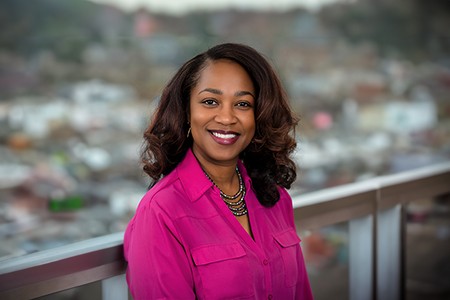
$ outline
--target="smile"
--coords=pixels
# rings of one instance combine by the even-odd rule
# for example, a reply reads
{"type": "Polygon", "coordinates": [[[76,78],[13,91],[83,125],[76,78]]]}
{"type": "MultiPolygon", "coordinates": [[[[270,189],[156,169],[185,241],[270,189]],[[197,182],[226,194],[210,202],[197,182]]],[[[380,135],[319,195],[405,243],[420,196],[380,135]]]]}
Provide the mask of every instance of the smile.
{"type": "Polygon", "coordinates": [[[212,132],[213,135],[219,138],[227,139],[231,139],[236,137],[238,135],[234,134],[229,134],[231,133],[225,134],[217,132],[212,132]]]}
{"type": "Polygon", "coordinates": [[[237,140],[239,138],[239,134],[237,133],[232,132],[216,131],[210,131],[211,134],[214,140],[218,143],[223,145],[227,145],[234,144],[237,140]]]}

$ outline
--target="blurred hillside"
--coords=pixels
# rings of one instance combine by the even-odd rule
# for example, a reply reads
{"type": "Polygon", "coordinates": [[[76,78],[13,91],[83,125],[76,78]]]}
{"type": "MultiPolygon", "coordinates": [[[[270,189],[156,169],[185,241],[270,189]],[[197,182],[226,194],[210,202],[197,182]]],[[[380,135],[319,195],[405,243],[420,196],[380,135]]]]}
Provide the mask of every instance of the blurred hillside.
{"type": "Polygon", "coordinates": [[[448,30],[450,26],[450,2],[437,0],[426,1],[420,0],[399,0],[395,1],[381,0],[362,0],[352,4],[338,4],[326,7],[320,12],[321,19],[326,27],[331,29],[336,36],[342,36],[353,43],[371,42],[377,45],[383,55],[401,56],[414,61],[429,60],[442,61],[449,65],[450,37],[448,30]]]}
{"type": "MultiPolygon", "coordinates": [[[[110,6],[105,6],[82,0],[63,1],[53,0],[3,0],[0,16],[0,25],[3,29],[0,33],[0,44],[4,50],[11,51],[19,55],[28,56],[43,50],[50,50],[61,60],[80,61],[83,50],[91,43],[109,43],[112,36],[126,44],[132,26],[133,14],[128,14],[110,6]]],[[[354,3],[340,3],[324,7],[319,13],[320,20],[325,28],[333,35],[345,38],[352,42],[373,42],[385,53],[397,52],[411,59],[442,59],[450,52],[450,44],[448,30],[450,26],[450,5],[449,1],[432,0],[428,1],[418,0],[383,1],[361,0],[354,3]]],[[[164,32],[176,34],[194,32],[202,34],[208,44],[223,36],[220,32],[223,28],[212,28],[208,26],[208,19],[224,13],[200,12],[181,17],[155,16],[161,21],[165,20],[164,32]]],[[[286,13],[266,13],[270,23],[277,24],[280,33],[289,31],[295,21],[293,17],[300,11],[291,11],[286,13]]],[[[255,18],[262,18],[259,13],[243,12],[234,24],[239,27],[246,25],[247,30],[253,31],[258,28],[258,23],[252,22],[255,18]]],[[[254,32],[263,38],[271,35],[271,25],[254,32]]]]}
{"type": "Polygon", "coordinates": [[[415,0],[387,1],[361,0],[354,3],[342,3],[326,6],[315,15],[301,8],[283,13],[278,12],[226,11],[192,13],[182,16],[156,14],[142,9],[132,13],[125,13],[117,8],[81,0],[64,1],[52,0],[3,0],[0,15],[0,66],[0,100],[10,96],[29,93],[47,93],[54,83],[67,80],[80,80],[95,77],[118,83],[132,84],[142,97],[153,98],[159,93],[158,86],[149,86],[152,77],[157,76],[149,69],[156,64],[174,67],[206,47],[222,41],[239,41],[253,45],[276,61],[278,48],[292,44],[313,45],[325,44],[329,47],[345,44],[355,47],[362,45],[370,45],[380,57],[401,58],[417,63],[429,60],[449,65],[450,40],[447,28],[450,28],[450,5],[448,1],[433,0],[429,1],[415,0]]]}

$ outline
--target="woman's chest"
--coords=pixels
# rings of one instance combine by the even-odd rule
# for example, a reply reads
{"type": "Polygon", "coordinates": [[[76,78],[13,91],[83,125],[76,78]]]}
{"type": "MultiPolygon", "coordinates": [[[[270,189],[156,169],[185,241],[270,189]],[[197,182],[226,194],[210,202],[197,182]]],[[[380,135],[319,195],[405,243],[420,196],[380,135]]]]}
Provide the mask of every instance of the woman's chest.
{"type": "Polygon", "coordinates": [[[255,210],[249,213],[248,219],[252,232],[253,238],[235,217],[228,218],[220,213],[203,218],[185,217],[176,221],[176,226],[190,262],[196,287],[206,298],[229,299],[261,298],[261,293],[277,288],[283,290],[287,290],[294,285],[298,271],[297,266],[297,249],[299,241],[294,229],[279,219],[284,217],[273,212],[269,215],[263,210],[255,210]]]}

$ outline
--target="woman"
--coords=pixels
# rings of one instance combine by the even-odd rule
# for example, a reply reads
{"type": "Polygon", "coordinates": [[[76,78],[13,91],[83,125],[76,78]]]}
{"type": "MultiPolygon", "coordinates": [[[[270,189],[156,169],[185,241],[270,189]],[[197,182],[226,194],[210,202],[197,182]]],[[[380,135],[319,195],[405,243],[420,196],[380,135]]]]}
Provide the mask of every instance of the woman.
{"type": "Polygon", "coordinates": [[[133,298],[139,299],[313,299],[293,218],[292,201],[286,190],[296,178],[295,163],[288,157],[295,147],[295,141],[290,135],[296,124],[279,80],[268,62],[254,49],[244,45],[227,43],[212,48],[186,62],[173,77],[164,90],[151,124],[145,132],[145,148],[143,152],[144,170],[155,182],[143,198],[125,233],[124,246],[125,256],[128,262],[127,279],[133,298]]]}

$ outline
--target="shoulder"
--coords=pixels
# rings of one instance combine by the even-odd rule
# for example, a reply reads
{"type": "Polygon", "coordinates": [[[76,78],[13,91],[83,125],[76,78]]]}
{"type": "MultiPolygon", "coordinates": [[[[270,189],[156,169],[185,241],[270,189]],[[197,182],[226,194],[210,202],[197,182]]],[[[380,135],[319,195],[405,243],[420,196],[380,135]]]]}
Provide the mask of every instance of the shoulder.
{"type": "Polygon", "coordinates": [[[164,177],[149,190],[146,193],[141,200],[137,209],[136,214],[139,214],[140,212],[149,210],[154,211],[164,211],[168,215],[172,216],[176,216],[176,211],[178,207],[179,209],[181,203],[187,201],[186,193],[184,191],[182,184],[177,176],[176,172],[172,172],[164,177]]]}
{"type": "Polygon", "coordinates": [[[286,189],[286,188],[279,186],[278,185],[278,189],[280,196],[280,198],[278,202],[279,203],[284,206],[291,207],[292,209],[293,202],[292,204],[292,199],[290,195],[286,189]]]}
{"type": "Polygon", "coordinates": [[[279,200],[275,206],[279,208],[286,217],[291,218],[293,217],[293,204],[292,199],[290,195],[287,190],[283,187],[279,186],[278,189],[280,196],[279,200]]]}

